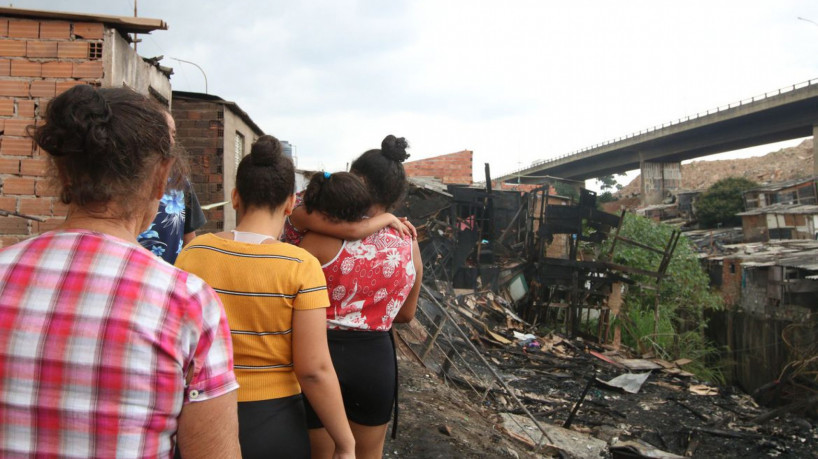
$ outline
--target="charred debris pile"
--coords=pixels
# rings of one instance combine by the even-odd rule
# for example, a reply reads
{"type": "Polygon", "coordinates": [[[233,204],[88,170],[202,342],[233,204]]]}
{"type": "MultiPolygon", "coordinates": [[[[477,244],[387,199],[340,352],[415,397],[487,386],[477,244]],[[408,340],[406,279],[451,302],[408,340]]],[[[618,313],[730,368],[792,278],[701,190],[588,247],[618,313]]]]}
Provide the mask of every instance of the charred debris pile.
{"type": "Polygon", "coordinates": [[[666,278],[666,271],[680,237],[674,231],[661,247],[653,247],[619,235],[623,217],[598,211],[594,192],[581,190],[578,201],[556,195],[548,185],[525,193],[440,184],[434,180],[414,178],[402,212],[418,227],[425,277],[416,321],[395,328],[402,352],[447,384],[462,389],[474,403],[488,409],[497,429],[538,455],[568,457],[716,457],[757,456],[818,457],[818,434],[814,419],[802,414],[815,410],[816,397],[774,409],[762,407],[746,394],[699,380],[685,368],[689,360],[668,361],[649,354],[638,355],[620,343],[620,327],[628,324],[616,319],[629,289],[638,288],[657,291],[655,315],[658,322],[659,287],[666,278]],[[626,244],[656,253],[657,265],[649,269],[613,264],[615,251],[626,244]]]}

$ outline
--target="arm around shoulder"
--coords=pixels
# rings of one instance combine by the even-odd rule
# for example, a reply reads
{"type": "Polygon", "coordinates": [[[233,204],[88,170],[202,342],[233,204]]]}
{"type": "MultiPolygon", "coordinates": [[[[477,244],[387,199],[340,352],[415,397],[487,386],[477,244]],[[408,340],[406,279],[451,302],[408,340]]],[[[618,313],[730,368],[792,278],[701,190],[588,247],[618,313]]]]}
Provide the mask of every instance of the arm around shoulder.
{"type": "Polygon", "coordinates": [[[314,232],[345,240],[360,240],[387,226],[392,226],[407,234],[412,234],[400,220],[391,213],[384,213],[371,218],[366,218],[357,222],[337,221],[331,220],[318,210],[308,213],[302,205],[295,208],[289,218],[292,224],[301,231],[314,232]]]}

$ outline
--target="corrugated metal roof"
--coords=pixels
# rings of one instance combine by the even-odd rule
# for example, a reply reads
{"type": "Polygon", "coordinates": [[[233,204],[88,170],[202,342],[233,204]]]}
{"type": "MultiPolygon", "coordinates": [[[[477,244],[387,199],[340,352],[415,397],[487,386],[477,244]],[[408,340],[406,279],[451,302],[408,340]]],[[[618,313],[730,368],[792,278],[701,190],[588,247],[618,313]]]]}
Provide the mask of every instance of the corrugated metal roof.
{"type": "Polygon", "coordinates": [[[42,10],[25,9],[10,7],[0,7],[0,16],[9,16],[40,19],[59,19],[71,21],[73,20],[78,21],[102,23],[125,33],[147,33],[157,30],[167,30],[168,26],[166,22],[160,19],[156,19],[137,17],[91,14],[42,10]]]}
{"type": "Polygon", "coordinates": [[[739,216],[748,216],[774,214],[818,214],[818,205],[786,204],[774,204],[767,206],[758,208],[736,214],[739,216]]]}
{"type": "Polygon", "coordinates": [[[725,253],[709,258],[717,261],[727,259],[739,259],[743,268],[754,268],[776,266],[781,266],[809,271],[818,271],[818,241],[812,240],[775,240],[777,241],[724,245],[725,253]]]}
{"type": "Polygon", "coordinates": [[[755,188],[749,189],[744,191],[745,194],[754,192],[765,191],[778,191],[812,181],[817,179],[815,177],[811,177],[807,178],[801,178],[793,179],[781,182],[772,183],[763,185],[755,188]]]}
{"type": "Polygon", "coordinates": [[[411,184],[419,188],[427,189],[449,197],[453,197],[447,190],[447,186],[440,180],[435,177],[423,176],[415,176],[413,177],[407,177],[407,181],[411,184]]]}

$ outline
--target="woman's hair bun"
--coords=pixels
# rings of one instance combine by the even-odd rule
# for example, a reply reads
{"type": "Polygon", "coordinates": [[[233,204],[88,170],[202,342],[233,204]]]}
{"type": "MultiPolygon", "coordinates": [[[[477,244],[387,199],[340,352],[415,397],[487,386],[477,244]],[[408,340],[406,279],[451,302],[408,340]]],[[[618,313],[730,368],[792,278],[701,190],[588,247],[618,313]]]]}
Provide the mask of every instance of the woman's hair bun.
{"type": "Polygon", "coordinates": [[[102,154],[107,151],[110,143],[107,126],[112,116],[112,111],[108,103],[99,91],[88,85],[76,85],[65,97],[56,99],[48,108],[49,114],[47,121],[51,126],[48,134],[39,136],[40,146],[54,156],[66,156],[81,152],[92,156],[102,154]]]}
{"type": "Polygon", "coordinates": [[[407,141],[402,137],[398,138],[393,135],[389,135],[382,140],[381,148],[382,154],[389,159],[399,162],[404,162],[410,155],[405,151],[409,146],[407,141]]]}
{"type": "Polygon", "coordinates": [[[250,155],[251,155],[252,164],[256,166],[275,166],[278,159],[282,154],[282,146],[279,140],[275,137],[271,135],[264,135],[257,140],[252,146],[250,155]]]}

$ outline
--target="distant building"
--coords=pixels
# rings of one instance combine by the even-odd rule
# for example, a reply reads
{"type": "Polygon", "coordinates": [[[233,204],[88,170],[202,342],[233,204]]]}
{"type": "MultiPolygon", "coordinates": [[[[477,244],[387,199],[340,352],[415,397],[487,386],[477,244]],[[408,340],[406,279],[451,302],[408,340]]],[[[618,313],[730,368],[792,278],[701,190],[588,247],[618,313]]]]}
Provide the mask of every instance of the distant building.
{"type": "Polygon", "coordinates": [[[818,239],[818,205],[780,204],[773,204],[737,214],[742,217],[742,224],[745,242],[768,241],[778,239],[818,239]]]}
{"type": "Polygon", "coordinates": [[[675,193],[679,215],[683,218],[690,220],[694,218],[695,204],[696,199],[700,196],[702,192],[698,190],[681,190],[675,193]]]}
{"type": "Polygon", "coordinates": [[[816,177],[796,179],[767,185],[747,190],[743,194],[746,210],[750,210],[776,204],[818,204],[818,190],[816,190],[816,177]]]}
{"type": "Polygon", "coordinates": [[[285,140],[281,140],[284,155],[290,158],[293,158],[293,154],[294,146],[287,141],[285,140]]]}
{"type": "Polygon", "coordinates": [[[431,177],[440,181],[445,184],[457,184],[468,185],[472,184],[473,164],[473,153],[470,149],[462,151],[404,163],[405,170],[408,177],[431,177]]]}
{"type": "Polygon", "coordinates": [[[803,355],[781,339],[788,330],[797,332],[804,343],[815,342],[814,330],[810,331],[810,320],[818,311],[818,242],[805,240],[776,241],[726,245],[722,254],[708,257],[707,263],[714,287],[720,290],[727,307],[725,312],[714,316],[721,316],[718,341],[729,350],[728,356],[736,362],[733,375],[739,385],[749,392],[779,378],[788,362],[801,359],[803,355]]]}
{"type": "MultiPolygon", "coordinates": [[[[172,113],[176,121],[178,143],[187,150],[190,166],[190,178],[202,206],[228,201],[235,186],[235,178],[238,165],[242,158],[249,154],[252,143],[264,133],[247,114],[236,103],[224,100],[217,96],[207,94],[173,91],[172,113]]],[[[207,223],[199,232],[214,232],[233,229],[236,224],[236,216],[231,204],[206,210],[207,223]]]]}
{"type": "Polygon", "coordinates": [[[171,98],[170,69],[143,59],[131,48],[130,34],[168,29],[163,20],[155,19],[44,11],[2,7],[0,13],[0,123],[0,210],[41,218],[43,222],[11,216],[0,216],[0,248],[54,228],[63,222],[68,207],[58,202],[56,190],[50,189],[46,176],[46,157],[26,134],[26,127],[42,122],[47,102],[64,91],[76,85],[85,84],[102,87],[129,87],[168,106],[171,98]]]}

